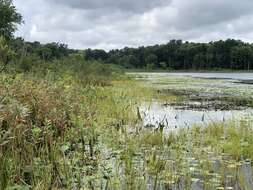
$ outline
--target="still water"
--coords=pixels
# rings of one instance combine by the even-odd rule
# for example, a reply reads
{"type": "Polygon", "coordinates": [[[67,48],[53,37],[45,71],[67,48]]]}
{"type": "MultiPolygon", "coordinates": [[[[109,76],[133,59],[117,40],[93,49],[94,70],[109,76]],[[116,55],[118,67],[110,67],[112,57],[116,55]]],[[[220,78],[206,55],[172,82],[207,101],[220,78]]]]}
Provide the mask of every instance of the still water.
{"type": "Polygon", "coordinates": [[[251,116],[253,112],[253,110],[248,108],[244,110],[228,110],[224,111],[218,110],[205,110],[207,111],[199,110],[188,110],[178,109],[172,106],[165,106],[155,102],[150,104],[145,104],[140,107],[141,114],[142,116],[143,122],[145,126],[150,125],[159,126],[157,125],[161,124],[165,125],[167,130],[173,130],[179,128],[185,127],[189,127],[195,125],[205,125],[213,123],[221,122],[225,122],[229,120],[235,120],[239,118],[247,118],[251,116]]]}
{"type": "MultiPolygon", "coordinates": [[[[247,96],[253,98],[253,85],[249,84],[240,84],[234,82],[247,81],[253,81],[253,73],[135,73],[136,77],[140,78],[153,86],[159,89],[171,89],[190,90],[194,89],[199,92],[203,92],[209,96],[217,97],[226,94],[226,96],[247,96]],[[173,78],[179,79],[183,79],[186,81],[181,84],[170,82],[173,78]],[[201,81],[195,82],[191,80],[197,79],[201,81]],[[187,83],[188,78],[189,82],[187,83]]],[[[141,113],[145,126],[150,124],[156,126],[160,123],[162,123],[170,129],[173,129],[181,127],[187,127],[195,125],[204,125],[217,122],[224,122],[232,119],[247,118],[253,115],[253,109],[247,107],[236,110],[213,110],[215,109],[202,110],[180,109],[176,106],[164,106],[162,103],[155,102],[149,103],[144,103],[140,108],[141,113]]],[[[192,102],[201,104],[202,102],[192,102]]]]}
{"type": "Polygon", "coordinates": [[[198,78],[223,79],[242,80],[253,80],[253,73],[217,73],[196,73],[186,72],[182,73],[178,72],[180,73],[141,73],[144,75],[152,76],[167,77],[175,76],[178,77],[180,76],[185,77],[196,77],[198,78]]]}

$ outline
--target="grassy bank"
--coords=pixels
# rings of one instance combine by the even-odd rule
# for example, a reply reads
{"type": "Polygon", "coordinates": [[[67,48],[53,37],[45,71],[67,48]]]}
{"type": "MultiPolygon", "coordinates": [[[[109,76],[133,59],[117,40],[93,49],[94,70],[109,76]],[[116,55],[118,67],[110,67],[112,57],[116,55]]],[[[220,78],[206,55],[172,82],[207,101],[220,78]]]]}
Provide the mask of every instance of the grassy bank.
{"type": "Polygon", "coordinates": [[[209,126],[184,129],[164,135],[162,125],[157,129],[145,129],[142,125],[142,119],[137,107],[144,101],[150,101],[154,98],[164,101],[177,101],[178,96],[172,95],[157,94],[153,88],[142,84],[114,70],[102,68],[99,64],[89,68],[79,65],[72,68],[68,66],[55,70],[59,66],[51,68],[43,75],[39,72],[20,72],[16,74],[4,73],[0,77],[0,189],[15,189],[20,190],[33,189],[37,190],[56,189],[151,189],[194,189],[201,187],[205,189],[224,189],[240,187],[242,189],[247,189],[252,183],[249,179],[251,168],[250,161],[253,157],[253,133],[251,124],[247,119],[222,123],[214,123],[209,126]]]}
{"type": "MultiPolygon", "coordinates": [[[[107,80],[102,83],[98,77],[94,75],[88,79],[81,80],[70,74],[65,73],[58,76],[57,79],[52,79],[52,75],[48,75],[44,78],[36,77],[32,74],[21,74],[15,75],[3,74],[0,78],[0,118],[1,122],[0,139],[0,189],[5,189],[8,187],[40,189],[65,188],[72,189],[76,181],[93,174],[92,170],[95,169],[99,161],[102,144],[98,144],[98,139],[105,129],[118,126],[134,124],[138,118],[135,111],[138,102],[144,97],[148,97],[149,91],[135,85],[135,82],[130,80],[123,76],[114,81],[107,76],[107,80]],[[85,171],[85,167],[90,167],[91,171],[85,171]]],[[[84,187],[88,184],[79,184],[79,187],[84,187]]]]}

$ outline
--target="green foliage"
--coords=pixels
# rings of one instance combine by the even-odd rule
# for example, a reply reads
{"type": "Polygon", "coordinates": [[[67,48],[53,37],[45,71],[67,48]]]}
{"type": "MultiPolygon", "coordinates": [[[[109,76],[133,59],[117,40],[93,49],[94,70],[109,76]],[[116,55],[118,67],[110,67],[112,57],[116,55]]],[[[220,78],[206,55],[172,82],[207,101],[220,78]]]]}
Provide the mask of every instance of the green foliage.
{"type": "Polygon", "coordinates": [[[121,50],[113,50],[107,53],[103,50],[94,50],[78,51],[69,49],[65,44],[51,43],[43,45],[38,42],[26,42],[21,38],[11,39],[13,33],[22,19],[12,4],[11,0],[0,0],[0,35],[5,36],[0,38],[0,68],[2,72],[0,76],[0,189],[6,190],[49,189],[122,189],[172,189],[183,184],[185,188],[189,188],[195,182],[205,183],[205,189],[224,189],[225,179],[228,172],[232,181],[237,181],[241,188],[246,180],[243,176],[238,180],[237,172],[244,161],[248,159],[253,159],[253,134],[252,127],[242,122],[238,125],[232,122],[188,129],[179,129],[178,133],[163,134],[162,130],[149,130],[141,127],[141,116],[140,111],[136,116],[136,107],[142,102],[154,97],[153,91],[138,85],[124,75],[119,65],[128,68],[146,68],[151,69],[162,68],[181,69],[222,68],[252,69],[252,45],[234,40],[220,41],[207,44],[186,43],[174,40],[165,45],[135,48],[125,48],[121,50]],[[220,166],[214,166],[213,161],[218,161],[220,166]]]}
{"type": "Polygon", "coordinates": [[[11,50],[6,42],[7,41],[3,38],[5,37],[0,36],[0,72],[4,71],[7,65],[10,61],[14,54],[15,53],[11,50]]]}
{"type": "MultiPolygon", "coordinates": [[[[242,121],[239,125],[235,122],[221,123],[215,123],[209,126],[180,129],[176,132],[172,132],[168,135],[163,134],[160,130],[151,130],[140,127],[141,123],[136,114],[136,106],[143,98],[149,96],[147,89],[139,87],[135,82],[122,77],[115,77],[113,69],[106,71],[101,67],[106,65],[93,62],[84,62],[78,54],[64,60],[51,62],[44,67],[50,71],[44,76],[39,75],[35,68],[27,72],[13,75],[4,73],[0,76],[0,189],[7,189],[74,189],[124,189],[146,189],[148,184],[155,190],[166,185],[167,189],[182,183],[188,188],[197,176],[208,186],[208,190],[214,189],[224,184],[224,179],[216,176],[225,176],[229,170],[233,180],[237,181],[236,171],[240,170],[240,163],[247,159],[253,159],[253,147],[252,126],[242,121]],[[86,76],[90,73],[93,78],[104,73],[110,85],[100,85],[85,78],[79,78],[82,74],[86,76]],[[213,165],[214,160],[221,164],[216,169],[213,165]]],[[[242,176],[238,184],[243,184],[245,180],[242,176]]]]}
{"type": "Polygon", "coordinates": [[[186,70],[190,69],[194,70],[217,69],[234,69],[249,70],[253,69],[253,48],[252,44],[245,43],[239,40],[228,39],[224,41],[221,40],[216,42],[204,43],[182,42],[181,40],[172,40],[167,44],[135,48],[126,48],[119,50],[112,50],[107,53],[102,50],[87,50],[88,56],[84,57],[88,60],[101,60],[105,62],[120,65],[128,69],[138,68],[145,69],[161,69],[186,70]]]}
{"type": "Polygon", "coordinates": [[[160,45],[136,48],[125,48],[121,50],[112,50],[108,52],[101,50],[94,50],[88,49],[83,51],[81,50],[75,50],[69,49],[67,45],[58,43],[54,43],[42,44],[38,42],[26,42],[21,38],[17,38],[10,41],[10,45],[17,55],[16,60],[23,60],[25,56],[32,57],[36,57],[45,62],[49,62],[64,59],[78,55],[79,55],[78,63],[81,59],[87,62],[99,62],[105,65],[112,64],[120,66],[127,69],[135,69],[133,68],[152,70],[156,69],[175,70],[190,70],[188,69],[200,70],[213,69],[211,70],[222,69],[232,69],[249,70],[253,69],[253,48],[252,44],[245,43],[241,41],[229,39],[225,41],[219,41],[207,43],[197,43],[183,42],[179,40],[172,40],[168,43],[164,45],[160,45]]]}
{"type": "Polygon", "coordinates": [[[54,43],[40,44],[42,43],[36,41],[34,42],[26,42],[21,38],[14,38],[16,39],[11,39],[10,44],[11,48],[16,52],[17,56],[18,59],[22,59],[27,56],[37,57],[43,61],[45,62],[65,58],[69,56],[69,55],[73,53],[77,53],[77,51],[69,49],[67,45],[65,44],[58,43],[54,43]]]}
{"type": "Polygon", "coordinates": [[[0,36],[5,36],[3,37],[9,40],[13,37],[13,33],[15,32],[17,28],[17,24],[21,24],[22,22],[22,17],[17,11],[14,5],[13,4],[12,0],[0,0],[0,36]]]}
{"type": "MultiPolygon", "coordinates": [[[[101,150],[98,145],[98,139],[101,134],[103,126],[107,126],[116,125],[119,120],[125,123],[131,122],[135,117],[133,111],[131,99],[126,98],[129,91],[125,92],[126,88],[123,81],[118,81],[115,85],[102,87],[92,83],[88,85],[80,83],[74,76],[65,72],[60,73],[59,77],[53,80],[48,80],[47,76],[44,78],[33,75],[29,73],[12,75],[2,74],[0,78],[0,189],[25,189],[28,187],[34,189],[48,189],[52,188],[65,189],[72,189],[73,185],[80,175],[82,179],[80,183],[84,186],[93,186],[84,179],[92,178],[90,181],[98,175],[98,164],[101,150]],[[121,89],[114,86],[122,87],[122,91],[121,89]]],[[[96,68],[93,73],[97,73],[96,68]]]]}

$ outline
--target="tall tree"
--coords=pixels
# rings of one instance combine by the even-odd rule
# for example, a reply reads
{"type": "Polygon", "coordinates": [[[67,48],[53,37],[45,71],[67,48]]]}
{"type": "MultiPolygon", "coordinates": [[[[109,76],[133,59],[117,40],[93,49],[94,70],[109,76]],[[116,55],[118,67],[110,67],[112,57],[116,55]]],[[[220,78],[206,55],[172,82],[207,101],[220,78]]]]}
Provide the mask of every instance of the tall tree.
{"type": "Polygon", "coordinates": [[[18,13],[15,6],[13,5],[13,1],[11,0],[0,0],[0,36],[2,36],[8,40],[12,38],[13,37],[13,33],[16,31],[17,27],[17,25],[22,23],[22,18],[21,14],[18,13]]]}

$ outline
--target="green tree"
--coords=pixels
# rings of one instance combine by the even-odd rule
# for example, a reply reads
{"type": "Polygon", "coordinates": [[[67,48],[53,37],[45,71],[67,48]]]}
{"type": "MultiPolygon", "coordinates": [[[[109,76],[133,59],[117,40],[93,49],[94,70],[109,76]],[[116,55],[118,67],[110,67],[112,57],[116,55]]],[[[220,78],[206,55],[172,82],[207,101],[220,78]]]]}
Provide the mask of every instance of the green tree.
{"type": "Polygon", "coordinates": [[[0,36],[0,72],[3,72],[6,68],[12,57],[14,53],[9,47],[4,38],[5,37],[0,36]]]}
{"type": "Polygon", "coordinates": [[[2,36],[8,40],[12,38],[13,37],[13,33],[16,31],[17,27],[17,25],[22,23],[22,18],[21,14],[18,13],[15,6],[13,5],[13,1],[11,0],[0,0],[0,36],[2,36]]]}
{"type": "Polygon", "coordinates": [[[252,47],[244,45],[245,46],[241,46],[235,47],[233,48],[231,53],[232,61],[232,68],[237,69],[243,69],[248,70],[252,69],[253,54],[253,50],[252,47]]]}
{"type": "Polygon", "coordinates": [[[145,60],[145,63],[150,66],[153,65],[151,66],[156,67],[158,63],[158,57],[154,54],[152,53],[148,55],[145,60]]]}

